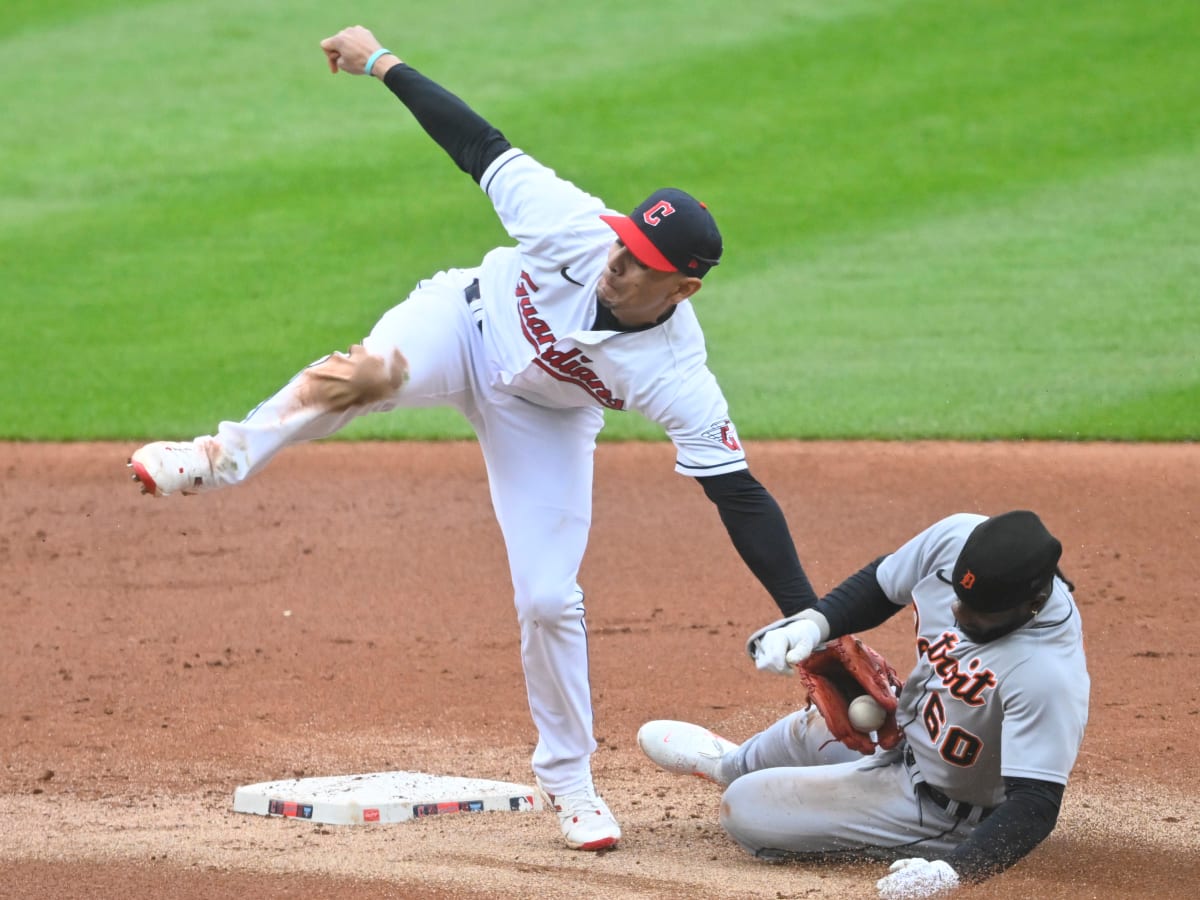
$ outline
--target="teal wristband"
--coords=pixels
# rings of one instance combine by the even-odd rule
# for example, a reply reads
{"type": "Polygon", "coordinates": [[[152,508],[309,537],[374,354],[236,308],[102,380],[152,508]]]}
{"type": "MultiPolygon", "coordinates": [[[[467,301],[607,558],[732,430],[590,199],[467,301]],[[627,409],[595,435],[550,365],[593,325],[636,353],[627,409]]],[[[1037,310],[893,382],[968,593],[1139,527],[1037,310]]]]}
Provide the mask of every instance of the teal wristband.
{"type": "Polygon", "coordinates": [[[381,56],[392,53],[391,51],[385,48],[380,48],[374,52],[369,56],[364,68],[364,73],[369,76],[371,75],[374,65],[381,56]]]}

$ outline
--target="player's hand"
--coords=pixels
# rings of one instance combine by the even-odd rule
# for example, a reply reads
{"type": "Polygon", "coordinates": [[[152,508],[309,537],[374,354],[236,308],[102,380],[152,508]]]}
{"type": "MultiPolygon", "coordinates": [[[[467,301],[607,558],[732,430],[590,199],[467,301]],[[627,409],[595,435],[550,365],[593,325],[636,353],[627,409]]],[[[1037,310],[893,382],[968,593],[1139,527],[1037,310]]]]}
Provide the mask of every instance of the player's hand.
{"type": "Polygon", "coordinates": [[[325,54],[331,71],[336,74],[339,70],[356,75],[362,75],[367,61],[372,54],[382,46],[369,29],[356,25],[342,30],[336,34],[321,41],[321,47],[325,54]]]}
{"type": "Polygon", "coordinates": [[[790,675],[794,674],[794,666],[808,657],[821,642],[821,631],[817,623],[809,619],[798,619],[778,628],[768,631],[759,637],[755,654],[755,665],[761,671],[769,671],[779,674],[790,675]]]}
{"type": "Polygon", "coordinates": [[[940,860],[931,862],[922,858],[910,858],[896,861],[891,866],[888,875],[877,881],[876,886],[881,900],[917,900],[946,894],[958,886],[960,882],[958,875],[948,863],[940,860]]]}

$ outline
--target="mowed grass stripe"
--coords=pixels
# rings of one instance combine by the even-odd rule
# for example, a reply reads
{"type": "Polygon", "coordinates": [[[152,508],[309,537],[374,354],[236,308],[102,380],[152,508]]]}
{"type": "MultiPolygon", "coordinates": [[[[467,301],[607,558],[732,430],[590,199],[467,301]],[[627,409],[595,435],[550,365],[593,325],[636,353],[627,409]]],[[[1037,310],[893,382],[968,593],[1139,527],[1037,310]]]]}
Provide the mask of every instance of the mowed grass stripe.
{"type": "MultiPolygon", "coordinates": [[[[1186,252],[1117,253],[1121,235],[1155,233],[1156,247],[1196,220],[1196,196],[1171,184],[1196,164],[1190,114],[1199,99],[1187,35],[1197,8],[1177,0],[1146,9],[1131,3],[1095,4],[1084,11],[979,2],[855,3],[847,20],[815,15],[821,4],[773,4],[740,18],[704,4],[687,19],[687,52],[655,55],[637,39],[684,6],[673,2],[648,12],[619,3],[606,15],[534,10],[523,33],[499,31],[467,61],[443,30],[410,53],[416,64],[464,95],[521,145],[619,207],[631,205],[658,183],[677,183],[705,196],[723,223],[729,255],[700,299],[714,358],[745,434],[780,436],[1065,436],[1064,409],[1078,437],[1176,437],[1190,433],[1177,416],[1138,408],[1133,396],[1189,396],[1170,354],[1147,366],[1147,329],[1127,322],[1135,285],[1161,306],[1157,319],[1187,323],[1186,252]],[[1022,309],[1033,283],[1056,328],[1066,325],[1097,259],[1109,261],[1076,350],[1057,357],[1053,398],[1030,404],[1048,375],[1028,366],[1021,346],[997,340],[970,370],[993,375],[987,394],[996,418],[981,417],[956,360],[929,353],[914,327],[931,317],[983,334],[997,310],[1022,309]],[[1137,371],[1130,383],[1096,384],[1094,345],[1108,346],[1099,357],[1110,372],[1137,371]],[[578,54],[556,36],[569,24],[587,24],[594,39],[578,54]],[[1110,177],[1125,188],[1097,204],[1088,191],[1110,177]],[[938,414],[928,399],[949,383],[953,400],[938,414]],[[862,362],[863,333],[888,332],[862,362]]],[[[436,267],[470,264],[504,237],[478,190],[424,137],[383,89],[321,72],[314,42],[327,15],[314,4],[283,14],[271,3],[242,16],[233,4],[188,4],[187,42],[155,49],[140,68],[103,61],[71,92],[63,81],[25,78],[12,134],[0,146],[17,164],[0,172],[0,252],[5,258],[5,307],[14,327],[0,370],[32,387],[0,412],[0,434],[12,437],[189,435],[244,411],[313,357],[356,341],[382,311],[436,267]],[[244,59],[268,32],[276,65],[254,75],[249,99],[244,59]],[[182,387],[127,395],[130,383],[182,387]],[[66,140],[53,140],[52,120],[64,123],[66,140]]],[[[452,416],[406,415],[372,419],[348,435],[464,435],[452,416]]],[[[97,33],[96,14],[59,34],[70,42],[118,34],[134,13],[120,10],[97,33]]],[[[167,38],[180,32],[181,3],[136,11],[167,38]]],[[[659,436],[630,416],[615,416],[610,436],[659,436]]],[[[27,73],[21,43],[0,71],[27,73]]]]}
{"type": "Polygon", "coordinates": [[[802,262],[783,263],[724,287],[722,301],[701,308],[709,326],[710,353],[731,397],[749,398],[738,417],[752,432],[775,436],[914,437],[1195,439],[1200,433],[1200,417],[1183,400],[1200,400],[1200,307],[1194,301],[1200,265],[1191,240],[1200,203],[1200,185],[1188,178],[1200,162],[1197,154],[1176,153],[1053,187],[986,208],[817,241],[802,262]],[[790,421],[774,421],[771,411],[792,402],[798,412],[790,421]],[[753,339],[759,352],[739,356],[736,348],[753,339]],[[744,311],[757,298],[768,298],[754,316],[744,311]]]}

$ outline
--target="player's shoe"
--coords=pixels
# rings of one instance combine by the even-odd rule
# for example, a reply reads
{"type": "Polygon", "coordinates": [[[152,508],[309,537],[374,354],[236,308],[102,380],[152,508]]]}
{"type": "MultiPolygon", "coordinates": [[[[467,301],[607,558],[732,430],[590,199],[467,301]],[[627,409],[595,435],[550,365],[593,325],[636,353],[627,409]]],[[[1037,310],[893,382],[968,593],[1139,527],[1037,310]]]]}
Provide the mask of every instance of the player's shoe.
{"type": "Polygon", "coordinates": [[[155,496],[164,496],[177,493],[191,494],[213,489],[219,486],[215,477],[211,454],[219,449],[212,437],[185,442],[156,442],[145,445],[133,453],[127,464],[133,470],[133,480],[140,482],[143,493],[155,496]]]}
{"type": "Polygon", "coordinates": [[[673,720],[655,720],[646,723],[639,729],[637,740],[644,753],[661,768],[674,773],[696,775],[722,786],[728,785],[730,780],[722,775],[722,759],[730,752],[737,749],[738,745],[698,725],[673,720]]]}
{"type": "Polygon", "coordinates": [[[586,787],[568,793],[552,794],[543,787],[541,781],[537,778],[537,787],[555,811],[567,846],[572,849],[594,851],[615,847],[622,836],[620,827],[605,802],[596,792],[590,781],[586,787]]]}

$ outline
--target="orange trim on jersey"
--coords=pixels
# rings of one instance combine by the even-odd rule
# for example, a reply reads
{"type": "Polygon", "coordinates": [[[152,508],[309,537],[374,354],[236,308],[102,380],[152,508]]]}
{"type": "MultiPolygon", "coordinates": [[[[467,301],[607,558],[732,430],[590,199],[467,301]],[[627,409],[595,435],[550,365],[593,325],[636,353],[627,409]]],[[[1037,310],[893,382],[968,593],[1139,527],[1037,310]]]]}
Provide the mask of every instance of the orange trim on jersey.
{"type": "Polygon", "coordinates": [[[653,244],[628,216],[620,215],[601,215],[600,218],[613,229],[624,244],[637,259],[649,267],[658,271],[671,272],[679,271],[653,244]]]}

